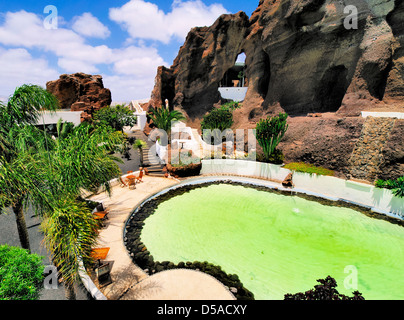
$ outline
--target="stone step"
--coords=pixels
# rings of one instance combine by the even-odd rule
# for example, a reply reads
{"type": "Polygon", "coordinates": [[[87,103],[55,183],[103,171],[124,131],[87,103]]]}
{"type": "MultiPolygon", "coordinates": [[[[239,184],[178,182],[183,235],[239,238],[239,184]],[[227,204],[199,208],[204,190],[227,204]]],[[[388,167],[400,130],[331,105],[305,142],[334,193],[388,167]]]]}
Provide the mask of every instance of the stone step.
{"type": "Polygon", "coordinates": [[[165,177],[165,173],[149,173],[149,176],[154,177],[165,177]]]}
{"type": "Polygon", "coordinates": [[[164,166],[159,166],[153,165],[147,168],[149,172],[162,172],[164,168],[164,166]]]}

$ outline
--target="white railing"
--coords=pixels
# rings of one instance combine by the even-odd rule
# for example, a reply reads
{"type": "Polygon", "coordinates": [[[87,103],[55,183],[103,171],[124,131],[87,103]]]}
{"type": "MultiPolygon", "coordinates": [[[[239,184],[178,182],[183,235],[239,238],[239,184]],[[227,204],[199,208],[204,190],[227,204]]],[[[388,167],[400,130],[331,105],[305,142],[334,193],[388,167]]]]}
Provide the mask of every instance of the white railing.
{"type": "MultiPolygon", "coordinates": [[[[377,188],[372,185],[348,180],[340,179],[335,177],[295,172],[293,176],[293,182],[295,185],[293,191],[309,194],[334,200],[342,200],[362,206],[370,208],[374,212],[385,214],[397,218],[404,219],[404,199],[394,196],[390,190],[377,188]]],[[[215,160],[202,160],[201,175],[219,175],[223,174],[254,177],[282,182],[291,171],[280,166],[264,163],[242,160],[232,160],[219,159],[215,160]]]]}
{"type": "Polygon", "coordinates": [[[220,93],[222,98],[240,102],[244,100],[246,96],[248,89],[248,87],[222,87],[218,89],[220,93]]]}
{"type": "Polygon", "coordinates": [[[396,112],[366,112],[364,111],[361,113],[363,118],[366,118],[370,116],[373,117],[378,117],[391,118],[404,119],[404,113],[396,112]]]}

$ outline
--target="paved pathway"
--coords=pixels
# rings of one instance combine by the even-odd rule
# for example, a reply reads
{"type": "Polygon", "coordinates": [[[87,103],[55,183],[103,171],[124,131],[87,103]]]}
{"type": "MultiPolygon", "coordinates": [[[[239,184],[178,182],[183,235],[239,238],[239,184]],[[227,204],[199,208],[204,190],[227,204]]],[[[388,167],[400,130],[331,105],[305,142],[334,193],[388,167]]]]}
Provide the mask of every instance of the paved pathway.
{"type": "Polygon", "coordinates": [[[110,212],[108,221],[109,225],[100,232],[98,247],[110,247],[106,261],[113,261],[113,267],[111,273],[113,283],[101,289],[104,295],[111,300],[135,300],[139,299],[150,300],[170,299],[175,300],[231,300],[235,297],[218,281],[210,276],[201,272],[185,270],[175,270],[164,272],[149,276],[133,263],[123,243],[123,237],[124,225],[136,206],[152,195],[169,187],[178,184],[178,180],[146,176],[143,183],[137,184],[137,188],[132,190],[115,186],[111,197],[104,193],[92,197],[91,199],[103,202],[110,212]]]}

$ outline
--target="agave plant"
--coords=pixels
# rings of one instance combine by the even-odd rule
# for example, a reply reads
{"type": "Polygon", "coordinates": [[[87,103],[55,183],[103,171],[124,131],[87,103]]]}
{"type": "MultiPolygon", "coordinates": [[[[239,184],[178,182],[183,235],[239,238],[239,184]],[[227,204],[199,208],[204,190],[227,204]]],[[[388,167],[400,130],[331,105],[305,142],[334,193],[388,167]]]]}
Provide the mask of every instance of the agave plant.
{"type": "Polygon", "coordinates": [[[404,198],[404,176],[402,176],[395,180],[377,180],[375,184],[376,187],[381,188],[390,189],[395,196],[402,198],[404,198]]]}
{"type": "Polygon", "coordinates": [[[285,113],[281,113],[277,116],[273,117],[269,117],[265,119],[260,120],[256,127],[256,137],[258,142],[262,148],[266,159],[269,159],[284,136],[288,128],[287,121],[288,115],[285,113]]]}

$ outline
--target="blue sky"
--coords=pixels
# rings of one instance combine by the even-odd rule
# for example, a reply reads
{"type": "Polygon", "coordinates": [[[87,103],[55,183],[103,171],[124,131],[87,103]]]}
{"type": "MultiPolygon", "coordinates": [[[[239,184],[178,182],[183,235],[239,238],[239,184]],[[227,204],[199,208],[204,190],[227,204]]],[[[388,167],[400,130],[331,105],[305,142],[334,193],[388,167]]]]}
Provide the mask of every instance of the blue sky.
{"type": "Polygon", "coordinates": [[[157,67],[161,65],[170,66],[191,27],[211,25],[221,13],[235,13],[242,10],[250,16],[258,5],[259,0],[172,0],[164,1],[160,0],[68,1],[0,1],[0,98],[8,98],[16,87],[25,83],[37,84],[45,87],[47,81],[57,79],[60,74],[80,72],[103,75],[105,87],[111,89],[114,102],[149,98],[154,83],[157,67]],[[44,8],[52,4],[57,10],[57,21],[50,16],[54,11],[44,12],[44,8]]]}

